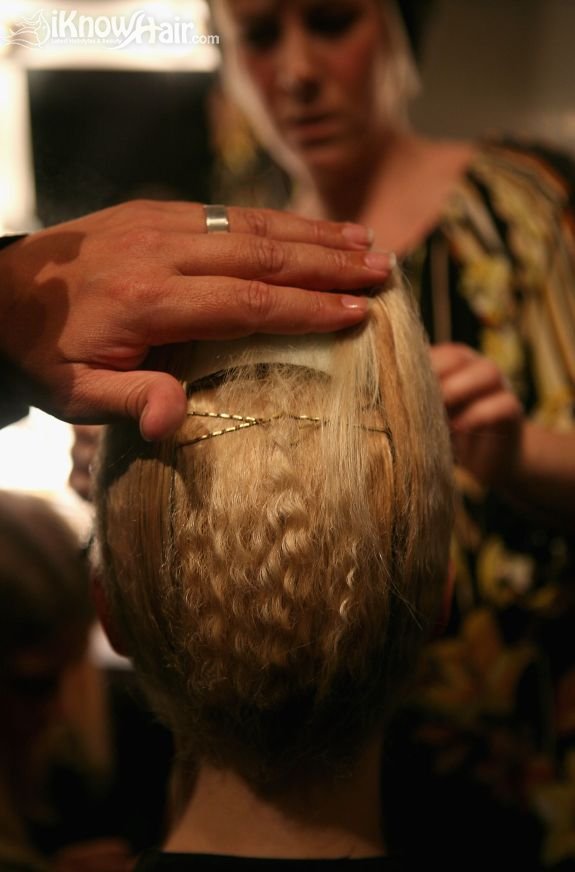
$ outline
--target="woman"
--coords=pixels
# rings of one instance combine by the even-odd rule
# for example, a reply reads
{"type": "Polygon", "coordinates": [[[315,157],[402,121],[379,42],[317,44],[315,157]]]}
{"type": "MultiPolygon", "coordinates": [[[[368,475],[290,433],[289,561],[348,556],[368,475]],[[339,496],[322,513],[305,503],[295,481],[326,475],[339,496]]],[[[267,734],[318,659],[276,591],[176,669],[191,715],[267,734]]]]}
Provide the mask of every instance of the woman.
{"type": "MultiPolygon", "coordinates": [[[[476,807],[462,804],[462,789],[481,794],[481,813],[495,801],[516,811],[522,839],[505,838],[513,860],[525,838],[528,807],[538,804],[553,807],[545,791],[565,776],[564,764],[575,715],[573,624],[575,461],[575,257],[574,220],[567,162],[511,145],[431,140],[413,133],[407,119],[407,105],[417,88],[417,77],[402,17],[411,4],[378,0],[212,0],[215,24],[222,36],[225,80],[253,123],[257,135],[293,179],[293,208],[306,215],[361,221],[373,228],[377,248],[396,251],[418,298],[450,419],[461,495],[456,524],[455,555],[457,577],[452,639],[432,647],[427,654],[428,680],[416,704],[414,748],[424,755],[420,767],[446,775],[410,792],[409,830],[418,806],[426,844],[445,841],[432,809],[442,808],[437,793],[453,784],[455,800],[447,806],[458,822],[451,833],[456,861],[471,838],[485,861],[492,845],[472,821],[476,807]]],[[[569,842],[557,848],[553,818],[565,819],[554,811],[545,850],[560,859],[569,842]]]]}
{"type": "Polygon", "coordinates": [[[267,869],[305,860],[324,861],[319,868],[339,868],[342,857],[355,861],[358,868],[391,869],[381,826],[379,775],[383,727],[399,697],[423,643],[441,619],[446,583],[452,504],[451,467],[448,434],[422,331],[406,293],[392,288],[375,298],[368,328],[342,336],[240,340],[229,343],[198,343],[177,348],[166,366],[187,386],[188,419],[172,440],[151,445],[128,423],[110,427],[103,449],[97,498],[100,553],[99,609],[114,645],[131,656],[154,708],[174,732],[182,770],[180,806],[162,851],[141,861],[141,869],[218,868],[260,862],[267,869]]]}

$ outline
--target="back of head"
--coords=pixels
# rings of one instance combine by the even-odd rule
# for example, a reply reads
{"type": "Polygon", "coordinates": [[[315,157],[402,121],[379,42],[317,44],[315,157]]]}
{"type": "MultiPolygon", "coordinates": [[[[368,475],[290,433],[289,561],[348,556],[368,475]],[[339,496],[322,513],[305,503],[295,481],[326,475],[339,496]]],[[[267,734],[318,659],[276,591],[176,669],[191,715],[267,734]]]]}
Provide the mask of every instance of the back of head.
{"type": "Polygon", "coordinates": [[[180,748],[218,765],[231,766],[254,783],[272,783],[297,768],[329,770],[352,758],[392,706],[438,613],[446,576],[451,514],[450,450],[439,393],[430,369],[422,329],[406,292],[392,288],[375,298],[368,327],[336,336],[249,340],[237,343],[198,343],[173,350],[169,368],[188,385],[189,416],[174,439],[155,445],[143,443],[131,422],[110,427],[104,446],[97,499],[103,580],[113,619],[156,708],[176,733],[180,748]]]}

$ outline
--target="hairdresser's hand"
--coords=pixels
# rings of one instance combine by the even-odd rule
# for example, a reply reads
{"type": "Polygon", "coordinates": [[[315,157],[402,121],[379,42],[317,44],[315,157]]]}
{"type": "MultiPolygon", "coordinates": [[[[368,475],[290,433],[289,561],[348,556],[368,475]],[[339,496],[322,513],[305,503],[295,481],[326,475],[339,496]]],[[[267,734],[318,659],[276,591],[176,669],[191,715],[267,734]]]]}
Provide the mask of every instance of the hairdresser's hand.
{"type": "Polygon", "coordinates": [[[24,399],[68,420],[99,422],[120,414],[139,419],[143,435],[153,440],[173,433],[186,412],[182,388],[172,377],[141,368],[151,347],[202,338],[230,338],[259,332],[280,333],[328,332],[359,323],[366,315],[368,302],[363,296],[314,292],[337,289],[352,292],[386,280],[388,269],[369,267],[368,234],[353,225],[318,222],[268,210],[229,209],[230,234],[206,234],[202,207],[198,204],[135,201],[38,232],[0,252],[0,351],[24,373],[24,399]]]}
{"type": "Polygon", "coordinates": [[[468,470],[483,484],[505,487],[515,467],[518,458],[524,421],[522,406],[496,365],[490,360],[463,344],[446,343],[431,347],[432,364],[439,379],[450,425],[456,462],[468,470]]]}

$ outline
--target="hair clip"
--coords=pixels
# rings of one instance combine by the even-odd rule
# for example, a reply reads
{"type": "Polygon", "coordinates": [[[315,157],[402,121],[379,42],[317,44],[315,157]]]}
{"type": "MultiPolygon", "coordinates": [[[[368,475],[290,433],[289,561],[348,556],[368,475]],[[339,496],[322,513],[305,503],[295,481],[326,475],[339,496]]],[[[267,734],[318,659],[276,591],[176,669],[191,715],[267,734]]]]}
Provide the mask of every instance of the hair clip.
{"type": "MultiPolygon", "coordinates": [[[[299,421],[316,425],[324,425],[328,423],[326,419],[305,415],[284,414],[283,413],[264,418],[219,412],[212,412],[188,409],[187,416],[192,417],[199,417],[221,419],[238,423],[180,442],[178,447],[190,446],[213,438],[253,427],[253,426],[264,425],[283,418],[299,421]]],[[[366,431],[384,433],[391,442],[391,433],[388,428],[373,427],[358,425],[366,431]]]]}

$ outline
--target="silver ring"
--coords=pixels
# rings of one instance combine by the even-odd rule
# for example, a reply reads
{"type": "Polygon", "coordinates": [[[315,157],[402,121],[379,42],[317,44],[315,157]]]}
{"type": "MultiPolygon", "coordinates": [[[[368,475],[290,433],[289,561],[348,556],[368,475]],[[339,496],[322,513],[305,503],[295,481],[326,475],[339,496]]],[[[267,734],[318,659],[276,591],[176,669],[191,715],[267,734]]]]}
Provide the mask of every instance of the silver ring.
{"type": "Polygon", "coordinates": [[[227,206],[223,205],[214,205],[211,204],[203,206],[204,210],[206,230],[207,233],[225,233],[230,232],[230,229],[227,206]]]}

